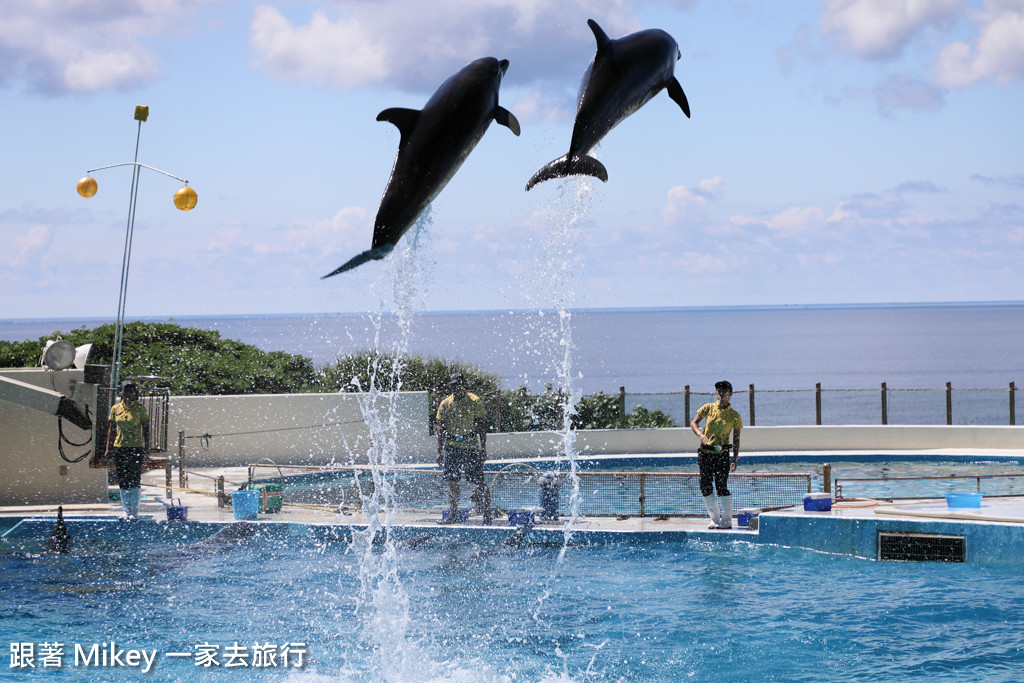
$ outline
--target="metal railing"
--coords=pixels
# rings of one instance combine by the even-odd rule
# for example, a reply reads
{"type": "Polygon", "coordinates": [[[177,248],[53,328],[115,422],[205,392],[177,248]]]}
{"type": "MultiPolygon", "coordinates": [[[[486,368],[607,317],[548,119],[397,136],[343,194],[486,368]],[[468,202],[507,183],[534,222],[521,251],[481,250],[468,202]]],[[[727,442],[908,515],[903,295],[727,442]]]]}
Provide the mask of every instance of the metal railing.
{"type": "MultiPolygon", "coordinates": [[[[735,390],[731,404],[741,415],[745,426],[847,425],[1017,425],[1016,385],[1010,381],[1008,388],[954,388],[948,381],[944,388],[891,388],[883,381],[878,389],[827,389],[818,384],[812,389],[778,390],[755,389],[752,383],[747,390],[735,390]]],[[[669,416],[680,426],[687,426],[701,405],[717,400],[711,392],[692,392],[687,384],[682,392],[658,393],[627,393],[624,387],[619,388],[622,415],[630,413],[639,405],[650,411],[659,410],[669,416]]]]}
{"type": "MultiPolygon", "coordinates": [[[[556,484],[560,514],[567,515],[576,496],[579,514],[592,516],[635,516],[639,517],[702,516],[706,514],[696,473],[604,472],[580,472],[578,493],[574,493],[571,479],[564,472],[558,475],[556,484]]],[[[250,483],[260,481],[259,471],[267,471],[265,480],[284,484],[284,504],[329,506],[333,508],[359,508],[363,496],[371,495],[374,486],[371,468],[363,466],[329,467],[250,464],[250,483]]],[[[807,473],[733,473],[729,480],[734,509],[784,507],[801,503],[803,495],[811,491],[812,474],[807,473]]],[[[387,476],[398,508],[408,511],[427,511],[446,506],[448,486],[440,470],[392,470],[387,476]]],[[[486,481],[491,490],[493,505],[500,510],[541,506],[541,474],[531,466],[524,464],[486,473],[486,481]]],[[[461,508],[473,505],[473,485],[463,481],[461,508]]]]}
{"type": "Polygon", "coordinates": [[[893,477],[848,477],[832,479],[832,489],[837,500],[856,498],[887,500],[904,500],[936,497],[948,493],[966,493],[965,483],[969,483],[974,492],[992,496],[1015,496],[1024,495],[1024,473],[1020,474],[944,475],[893,477]]]}

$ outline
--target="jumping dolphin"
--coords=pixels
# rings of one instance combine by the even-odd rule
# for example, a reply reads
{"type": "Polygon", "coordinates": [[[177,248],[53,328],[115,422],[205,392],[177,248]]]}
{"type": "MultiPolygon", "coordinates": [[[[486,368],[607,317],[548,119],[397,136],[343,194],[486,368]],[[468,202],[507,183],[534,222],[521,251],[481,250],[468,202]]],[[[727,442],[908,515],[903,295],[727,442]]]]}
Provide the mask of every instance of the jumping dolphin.
{"type": "Polygon", "coordinates": [[[614,127],[645,104],[664,88],[689,119],[690,113],[688,102],[681,86],[674,76],[674,63],[681,57],[676,41],[667,33],[658,29],[643,30],[615,40],[610,39],[594,20],[587,21],[597,41],[597,51],[584,76],[578,96],[576,117],[568,154],[545,165],[527,183],[526,190],[545,180],[573,175],[590,175],[607,182],[607,171],[601,162],[586,154],[614,127]]]}
{"type": "Polygon", "coordinates": [[[396,160],[376,217],[371,249],[364,251],[324,277],[329,277],[356,267],[372,259],[382,259],[393,250],[397,242],[422,212],[447,184],[480,140],[493,120],[509,128],[516,136],[520,135],[520,124],[513,114],[498,104],[499,86],[510,62],[486,57],[474,61],[446,80],[431,97],[422,110],[391,108],[379,113],[376,120],[390,122],[400,130],[401,137],[396,160]]]}

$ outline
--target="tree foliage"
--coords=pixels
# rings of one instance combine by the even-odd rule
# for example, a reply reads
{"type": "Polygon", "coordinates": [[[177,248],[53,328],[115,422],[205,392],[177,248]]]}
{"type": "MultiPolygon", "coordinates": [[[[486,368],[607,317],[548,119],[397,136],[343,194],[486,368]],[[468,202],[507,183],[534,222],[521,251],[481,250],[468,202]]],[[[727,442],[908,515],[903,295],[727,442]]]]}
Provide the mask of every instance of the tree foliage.
{"type": "MultiPolygon", "coordinates": [[[[240,341],[223,339],[218,331],[181,326],[174,323],[127,322],[123,329],[121,377],[157,376],[165,379],[174,395],[215,395],[306,392],[312,389],[317,378],[317,371],[309,358],[277,351],[268,353],[240,341]]],[[[78,346],[93,343],[88,363],[110,365],[113,359],[115,325],[108,323],[92,329],[80,328],[67,332],[57,331],[35,342],[0,342],[0,367],[30,367],[38,365],[45,341],[62,337],[78,346]]]]}
{"type": "MultiPolygon", "coordinates": [[[[321,392],[396,391],[428,391],[431,415],[435,414],[438,403],[451,392],[449,381],[456,372],[466,378],[468,390],[480,396],[487,408],[492,431],[538,431],[563,429],[568,393],[549,384],[541,394],[530,394],[525,386],[510,390],[500,389],[500,376],[459,361],[367,351],[349,354],[318,370],[308,358],[279,351],[267,352],[239,341],[223,339],[218,331],[165,323],[126,322],[122,347],[122,377],[156,376],[164,378],[173,395],[216,395],[321,392]]],[[[12,342],[0,341],[0,367],[37,367],[46,340],[63,338],[77,345],[93,343],[89,363],[112,364],[115,328],[112,323],[89,329],[83,327],[67,332],[57,331],[36,341],[12,342]]],[[[581,398],[573,408],[570,423],[574,429],[618,428],[620,421],[619,397],[599,393],[581,398]]],[[[675,423],[666,414],[638,406],[624,418],[627,428],[674,427],[675,423]]]]}

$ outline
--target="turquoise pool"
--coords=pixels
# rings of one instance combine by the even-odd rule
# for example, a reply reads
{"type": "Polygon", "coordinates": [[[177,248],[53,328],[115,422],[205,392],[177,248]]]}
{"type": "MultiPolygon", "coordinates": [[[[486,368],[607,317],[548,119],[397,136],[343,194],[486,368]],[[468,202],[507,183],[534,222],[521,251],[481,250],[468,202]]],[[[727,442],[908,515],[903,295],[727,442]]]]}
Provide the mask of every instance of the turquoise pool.
{"type": "MultiPolygon", "coordinates": [[[[8,644],[63,643],[66,652],[62,667],[48,669],[56,677],[136,681],[139,668],[84,668],[73,663],[73,647],[105,643],[157,652],[153,680],[198,680],[219,674],[226,680],[355,681],[698,681],[1017,680],[1024,665],[1024,619],[1018,607],[1024,584],[1019,566],[921,563],[884,563],[739,542],[699,542],[569,547],[560,559],[561,547],[506,548],[479,536],[448,536],[429,532],[376,548],[369,559],[395,553],[397,591],[383,593],[382,603],[359,605],[360,561],[343,528],[266,524],[230,543],[204,543],[219,527],[196,523],[142,523],[68,521],[75,543],[68,555],[45,555],[38,550],[53,521],[24,522],[0,541],[0,612],[8,644]],[[278,654],[277,666],[253,667],[255,647],[273,646],[278,654]],[[281,646],[303,651],[303,668],[281,666],[281,646]],[[219,651],[219,665],[199,666],[196,652],[219,651]],[[229,649],[236,663],[245,659],[250,665],[227,667],[229,649]]],[[[26,670],[5,666],[2,674],[13,681],[27,675],[26,670]]],[[[35,675],[46,674],[37,659],[35,675]]]]}

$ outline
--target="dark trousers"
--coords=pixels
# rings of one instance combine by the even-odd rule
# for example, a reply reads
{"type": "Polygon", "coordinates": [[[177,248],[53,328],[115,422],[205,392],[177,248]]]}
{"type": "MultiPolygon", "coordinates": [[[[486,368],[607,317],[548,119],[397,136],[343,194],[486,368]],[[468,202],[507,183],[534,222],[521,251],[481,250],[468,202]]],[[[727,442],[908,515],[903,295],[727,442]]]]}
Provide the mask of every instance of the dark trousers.
{"type": "Polygon", "coordinates": [[[731,495],[727,487],[730,466],[728,449],[717,452],[702,447],[698,450],[698,463],[700,475],[699,482],[702,497],[710,496],[713,490],[717,491],[717,495],[722,497],[731,495]]]}
{"type": "Polygon", "coordinates": [[[127,489],[139,488],[141,484],[142,466],[145,456],[145,449],[138,447],[114,447],[112,451],[116,475],[119,487],[127,489]]]}

